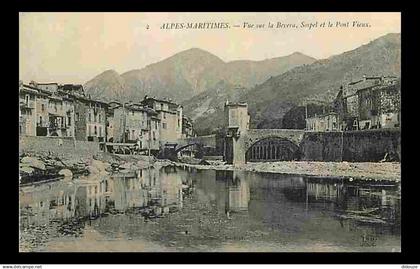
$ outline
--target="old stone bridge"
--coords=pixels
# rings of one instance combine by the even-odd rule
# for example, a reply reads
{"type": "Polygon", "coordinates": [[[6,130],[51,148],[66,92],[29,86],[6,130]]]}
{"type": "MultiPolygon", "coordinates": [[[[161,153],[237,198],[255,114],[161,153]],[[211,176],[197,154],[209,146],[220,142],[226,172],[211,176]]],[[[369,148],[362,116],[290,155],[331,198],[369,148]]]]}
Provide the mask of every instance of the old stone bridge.
{"type": "Polygon", "coordinates": [[[223,140],[218,140],[215,135],[204,136],[181,139],[175,143],[167,144],[161,153],[161,158],[168,158],[172,160],[176,160],[179,152],[190,148],[195,150],[195,157],[200,158],[218,147],[218,143],[222,143],[223,153],[225,161],[232,164],[237,165],[243,164],[247,161],[290,160],[297,158],[300,153],[299,145],[303,139],[305,130],[283,129],[244,129],[242,130],[231,130],[223,140]]]}
{"type": "Polygon", "coordinates": [[[249,129],[247,130],[242,130],[235,133],[231,133],[226,139],[225,154],[224,153],[226,161],[235,165],[240,165],[251,159],[259,159],[270,160],[286,158],[284,159],[292,159],[295,154],[299,152],[299,146],[304,137],[305,132],[304,130],[284,129],[249,129]]]}
{"type": "Polygon", "coordinates": [[[193,148],[195,152],[195,157],[200,158],[204,155],[212,151],[216,148],[216,135],[208,135],[206,136],[202,136],[179,139],[173,143],[167,143],[160,153],[160,157],[165,158],[172,160],[177,161],[178,153],[183,150],[193,150],[193,148]]]}

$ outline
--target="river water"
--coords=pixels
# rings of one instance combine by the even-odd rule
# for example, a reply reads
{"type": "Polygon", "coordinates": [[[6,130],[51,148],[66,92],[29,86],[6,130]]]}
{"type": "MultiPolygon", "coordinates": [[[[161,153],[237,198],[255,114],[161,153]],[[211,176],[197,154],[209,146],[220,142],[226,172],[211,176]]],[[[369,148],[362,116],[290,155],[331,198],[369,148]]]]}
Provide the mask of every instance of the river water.
{"type": "Polygon", "coordinates": [[[291,175],[237,171],[198,170],[193,168],[164,167],[160,169],[145,169],[129,173],[82,177],[71,180],[64,180],[20,188],[20,251],[51,252],[109,252],[173,251],[214,252],[234,251],[265,252],[340,252],[401,251],[400,226],[400,184],[381,181],[364,182],[350,179],[319,178],[291,175]]]}

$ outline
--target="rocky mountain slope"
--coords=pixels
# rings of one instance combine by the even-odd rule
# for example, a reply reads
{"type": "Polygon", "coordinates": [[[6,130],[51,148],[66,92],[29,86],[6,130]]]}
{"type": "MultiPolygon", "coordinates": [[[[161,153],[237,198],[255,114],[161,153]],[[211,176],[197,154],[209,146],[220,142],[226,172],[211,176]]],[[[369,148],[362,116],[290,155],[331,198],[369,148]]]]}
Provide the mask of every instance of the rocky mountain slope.
{"type": "MultiPolygon", "coordinates": [[[[390,75],[401,76],[401,34],[387,34],[353,50],[305,65],[301,65],[279,75],[271,78],[247,91],[236,100],[248,102],[252,121],[251,128],[282,128],[283,117],[289,110],[306,103],[324,103],[333,100],[341,86],[351,81],[361,79],[363,75],[390,75]]],[[[195,119],[199,128],[216,128],[220,126],[219,122],[222,117],[222,106],[218,110],[195,119]]]]}
{"type": "Polygon", "coordinates": [[[276,77],[273,77],[246,94],[242,99],[248,102],[257,125],[269,119],[281,119],[287,111],[290,104],[295,104],[332,101],[341,86],[351,81],[360,79],[365,75],[371,76],[378,75],[393,75],[400,76],[401,70],[401,43],[400,34],[389,34],[373,41],[354,50],[322,60],[317,61],[310,65],[300,66],[276,77]]]}

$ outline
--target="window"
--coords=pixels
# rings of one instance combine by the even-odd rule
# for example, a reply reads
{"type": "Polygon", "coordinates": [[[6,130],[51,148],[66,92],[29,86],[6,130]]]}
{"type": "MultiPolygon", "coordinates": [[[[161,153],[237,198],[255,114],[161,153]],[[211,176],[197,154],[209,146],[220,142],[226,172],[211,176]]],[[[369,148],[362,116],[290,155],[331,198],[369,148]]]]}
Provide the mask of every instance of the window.
{"type": "Polygon", "coordinates": [[[42,126],[42,116],[40,116],[39,121],[40,126],[42,126]]]}
{"type": "Polygon", "coordinates": [[[94,126],[94,135],[97,135],[97,126],[94,126]]]}
{"type": "Polygon", "coordinates": [[[165,129],[167,128],[167,124],[166,123],[162,123],[162,128],[165,129]]]}
{"type": "Polygon", "coordinates": [[[166,119],[166,114],[167,113],[163,112],[163,118],[166,119]]]}
{"type": "Polygon", "coordinates": [[[156,140],[155,132],[153,130],[152,134],[153,136],[153,140],[156,140]]]}
{"type": "Polygon", "coordinates": [[[25,100],[26,105],[28,106],[29,104],[29,95],[26,95],[25,100]]]}
{"type": "Polygon", "coordinates": [[[88,128],[88,136],[91,136],[91,132],[92,134],[91,129],[91,125],[89,125],[88,128]]]}
{"type": "Polygon", "coordinates": [[[75,116],[75,121],[79,121],[79,113],[76,113],[75,116]]]}
{"type": "Polygon", "coordinates": [[[101,123],[101,114],[99,114],[98,117],[98,122],[101,123]]]}
{"type": "Polygon", "coordinates": [[[41,104],[41,111],[44,112],[45,110],[45,105],[43,104],[41,104]]]}
{"type": "Polygon", "coordinates": [[[99,126],[99,137],[102,137],[102,128],[103,127],[99,126]]]}

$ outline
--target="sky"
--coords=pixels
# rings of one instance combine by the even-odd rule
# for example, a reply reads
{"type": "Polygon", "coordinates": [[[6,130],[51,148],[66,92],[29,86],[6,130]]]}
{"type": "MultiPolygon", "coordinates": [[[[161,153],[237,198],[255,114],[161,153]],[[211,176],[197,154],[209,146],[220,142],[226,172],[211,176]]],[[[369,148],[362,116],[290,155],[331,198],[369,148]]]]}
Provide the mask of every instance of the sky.
{"type": "Polygon", "coordinates": [[[178,52],[192,48],[200,48],[213,54],[225,61],[245,59],[252,60],[261,60],[289,55],[294,52],[299,52],[318,59],[322,59],[354,49],[388,33],[401,33],[401,13],[86,13],[50,13],[19,13],[19,78],[26,83],[32,80],[40,82],[84,83],[104,71],[113,69],[120,74],[133,69],[139,69],[169,57],[178,52]],[[229,23],[232,27],[228,29],[160,29],[163,23],[189,23],[202,22],[229,23]],[[265,28],[242,28],[245,22],[252,24],[264,24],[265,28]],[[285,24],[296,24],[298,28],[276,28],[278,22],[285,24]],[[319,27],[312,28],[300,26],[317,22],[319,27]],[[353,26],[354,20],[363,23],[366,27],[361,27],[353,26]],[[330,22],[333,27],[320,27],[322,22],[330,22]],[[268,28],[268,23],[274,24],[274,28],[268,28]]]}

